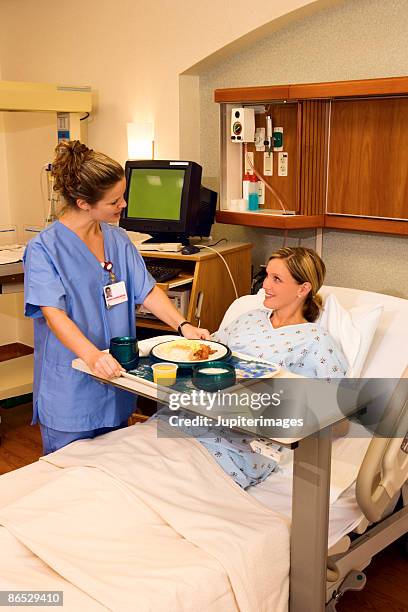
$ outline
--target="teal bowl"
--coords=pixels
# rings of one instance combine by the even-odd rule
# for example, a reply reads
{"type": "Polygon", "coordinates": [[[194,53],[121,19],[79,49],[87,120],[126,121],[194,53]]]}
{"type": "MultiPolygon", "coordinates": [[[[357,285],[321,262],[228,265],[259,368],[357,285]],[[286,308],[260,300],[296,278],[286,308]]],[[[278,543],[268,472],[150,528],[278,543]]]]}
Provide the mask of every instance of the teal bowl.
{"type": "Polygon", "coordinates": [[[223,361],[211,361],[197,365],[192,366],[192,382],[198,389],[210,392],[215,392],[219,390],[233,386],[236,381],[235,367],[230,363],[223,361]]]}

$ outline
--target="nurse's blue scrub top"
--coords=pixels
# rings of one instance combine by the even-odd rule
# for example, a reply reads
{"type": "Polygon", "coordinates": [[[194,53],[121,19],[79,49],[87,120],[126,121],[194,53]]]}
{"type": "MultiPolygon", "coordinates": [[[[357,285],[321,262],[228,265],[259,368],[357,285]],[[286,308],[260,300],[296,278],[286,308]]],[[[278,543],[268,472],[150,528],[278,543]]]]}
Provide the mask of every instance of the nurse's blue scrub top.
{"type": "Polygon", "coordinates": [[[48,427],[61,431],[77,432],[115,426],[127,419],[134,409],[135,399],[133,395],[97,381],[88,375],[72,369],[71,362],[77,356],[63,345],[50,330],[42,314],[40,306],[49,306],[63,310],[93,344],[100,349],[106,349],[109,345],[110,338],[117,336],[134,336],[136,332],[135,315],[135,304],[142,303],[156,283],[146,269],[143,259],[122,229],[101,223],[104,239],[105,260],[113,262],[113,270],[117,281],[125,281],[128,297],[128,301],[107,310],[102,288],[109,283],[109,274],[80,238],[69,228],[57,221],[29,242],[24,255],[25,281],[25,315],[34,318],[34,406],[33,423],[39,422],[48,427]]]}

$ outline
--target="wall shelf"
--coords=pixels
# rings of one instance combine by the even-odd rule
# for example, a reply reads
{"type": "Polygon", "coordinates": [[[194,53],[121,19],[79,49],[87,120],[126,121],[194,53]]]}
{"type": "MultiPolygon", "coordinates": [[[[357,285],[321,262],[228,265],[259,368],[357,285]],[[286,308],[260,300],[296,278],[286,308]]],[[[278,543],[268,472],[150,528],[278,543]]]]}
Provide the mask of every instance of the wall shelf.
{"type": "Polygon", "coordinates": [[[77,87],[61,86],[53,84],[32,83],[8,81],[0,81],[0,111],[18,111],[69,112],[75,113],[90,112],[92,109],[92,93],[90,87],[77,87]]]}
{"type": "Polygon", "coordinates": [[[408,221],[400,220],[372,218],[342,215],[325,214],[323,215],[277,215],[265,213],[258,213],[227,211],[217,211],[216,216],[217,223],[255,227],[293,230],[313,228],[320,228],[341,229],[359,232],[384,233],[399,235],[408,235],[408,221]]]}
{"type": "Polygon", "coordinates": [[[408,235],[408,221],[388,219],[384,219],[339,215],[326,214],[324,226],[327,228],[336,229],[341,229],[355,231],[377,233],[385,233],[397,235],[408,235]]]}
{"type": "Polygon", "coordinates": [[[281,215],[258,212],[259,213],[227,211],[217,211],[216,216],[217,223],[222,223],[257,227],[283,229],[300,229],[324,227],[324,215],[281,215]]]}
{"type": "Polygon", "coordinates": [[[171,333],[175,333],[175,329],[159,321],[152,318],[142,318],[140,315],[137,319],[137,327],[161,331],[166,331],[171,333]]]}
{"type": "Polygon", "coordinates": [[[227,211],[217,211],[216,216],[217,223],[274,229],[291,230],[318,228],[339,229],[360,232],[383,233],[408,236],[408,221],[400,220],[372,218],[342,215],[325,214],[323,215],[293,215],[283,216],[273,214],[227,211]]]}

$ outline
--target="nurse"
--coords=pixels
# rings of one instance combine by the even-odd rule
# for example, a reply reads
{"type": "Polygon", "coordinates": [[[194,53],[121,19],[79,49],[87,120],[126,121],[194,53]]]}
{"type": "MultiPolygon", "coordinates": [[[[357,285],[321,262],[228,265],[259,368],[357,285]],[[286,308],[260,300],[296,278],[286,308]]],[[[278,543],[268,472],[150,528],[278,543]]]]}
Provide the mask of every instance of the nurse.
{"type": "Polygon", "coordinates": [[[124,426],[134,409],[134,396],[122,390],[103,384],[71,367],[72,360],[79,356],[96,376],[108,379],[120,375],[122,367],[111,355],[103,352],[113,336],[135,336],[135,304],[142,304],[163,321],[190,339],[209,339],[209,332],[187,323],[147,271],[143,259],[122,229],[110,224],[119,222],[121,211],[126,205],[124,200],[125,180],[123,168],[115,161],[103,154],[89,149],[78,141],[59,143],[52,171],[55,181],[54,189],[60,193],[64,207],[58,220],[42,232],[28,244],[24,257],[25,279],[25,315],[34,319],[34,363],[33,423],[40,423],[44,454],[54,451],[77,439],[90,438],[124,426]],[[118,303],[108,308],[106,287],[115,295],[121,296],[118,303]]]}

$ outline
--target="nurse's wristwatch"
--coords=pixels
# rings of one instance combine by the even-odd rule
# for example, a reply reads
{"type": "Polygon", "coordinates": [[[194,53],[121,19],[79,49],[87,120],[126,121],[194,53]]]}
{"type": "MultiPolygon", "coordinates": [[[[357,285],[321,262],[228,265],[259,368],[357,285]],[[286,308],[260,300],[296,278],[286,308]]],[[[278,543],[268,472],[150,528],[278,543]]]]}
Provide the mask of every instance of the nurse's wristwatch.
{"type": "Polygon", "coordinates": [[[182,331],[182,327],[187,324],[190,324],[190,322],[186,320],[184,320],[178,325],[177,330],[178,334],[183,337],[184,337],[184,335],[182,331]]]}

